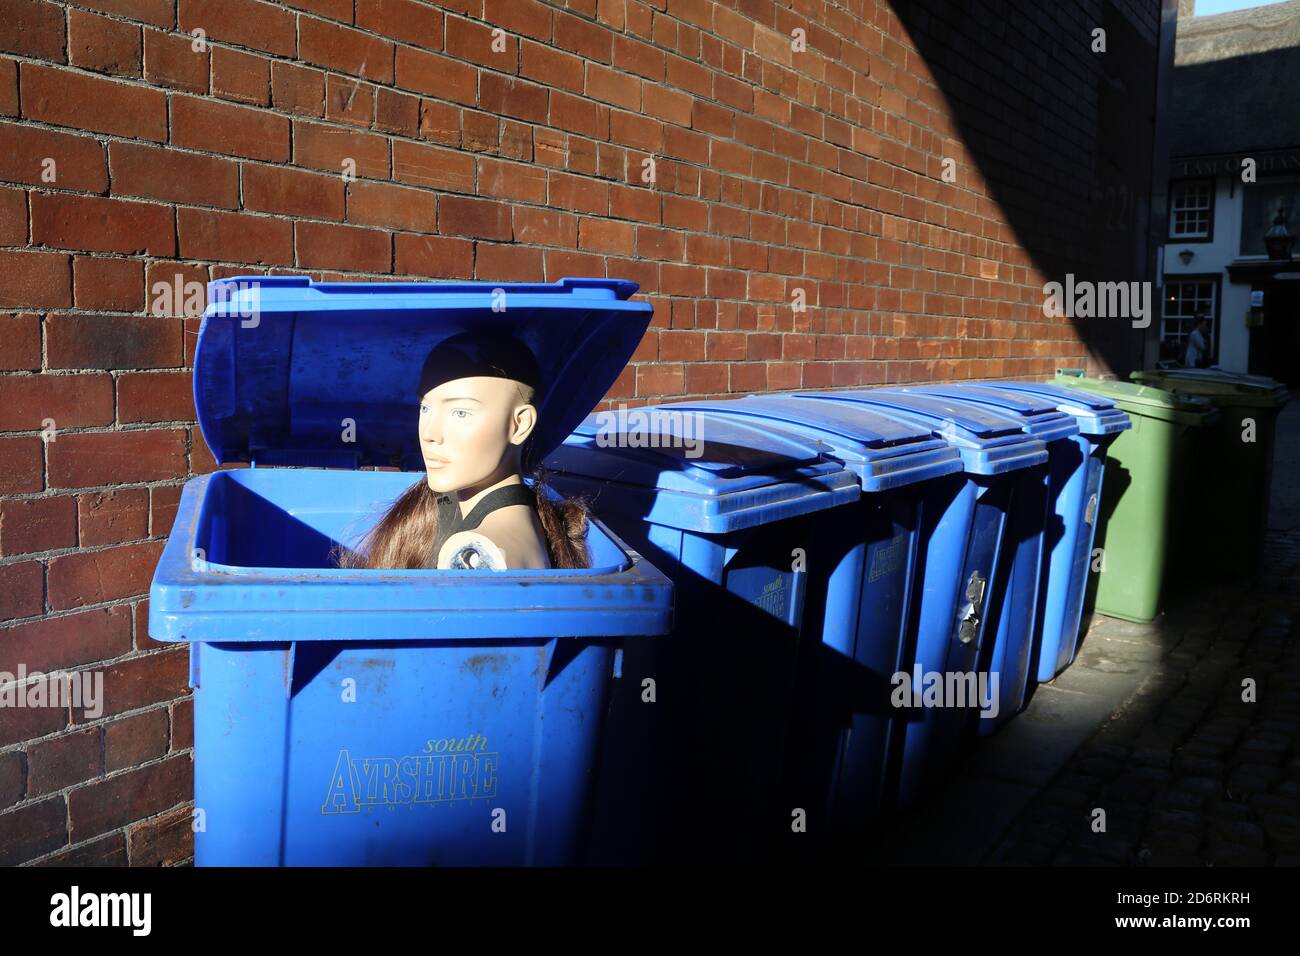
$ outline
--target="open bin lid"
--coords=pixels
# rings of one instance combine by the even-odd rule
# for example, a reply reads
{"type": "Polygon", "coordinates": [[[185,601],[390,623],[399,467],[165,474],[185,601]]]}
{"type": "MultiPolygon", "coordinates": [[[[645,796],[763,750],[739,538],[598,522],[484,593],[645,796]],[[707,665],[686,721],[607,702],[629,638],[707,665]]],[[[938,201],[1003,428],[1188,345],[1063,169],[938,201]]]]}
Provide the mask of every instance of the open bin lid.
{"type": "Polygon", "coordinates": [[[933,395],[984,406],[1021,420],[1026,433],[1047,443],[1075,436],[1079,433],[1079,426],[1073,417],[1057,410],[1055,403],[1036,396],[990,388],[987,383],[953,382],[890,389],[899,393],[933,395]]]}
{"type": "Polygon", "coordinates": [[[669,407],[652,406],[591,414],[546,462],[548,468],[563,475],[601,483],[618,490],[608,501],[596,500],[596,510],[632,511],[649,523],[704,533],[724,533],[824,509],[854,500],[861,494],[858,479],[828,455],[830,446],[792,433],[740,421],[734,416],[669,407]]]}
{"type": "Polygon", "coordinates": [[[466,330],[496,330],[519,338],[537,358],[541,382],[537,424],[528,457],[537,462],[557,446],[605,395],[642,339],[654,310],[649,302],[628,301],[638,284],[621,279],[565,278],[552,283],[313,282],[309,277],[247,276],[211,282],[194,361],[194,394],[199,426],[216,460],[324,467],[396,466],[405,470],[424,470],[417,433],[419,375],[428,352],[445,338],[466,330]]]}
{"type": "Polygon", "coordinates": [[[882,491],[962,471],[959,453],[945,442],[935,438],[925,426],[886,417],[863,408],[785,395],[760,394],[734,400],[671,403],[659,407],[713,412],[724,415],[735,415],[752,422],[779,429],[784,425],[802,436],[822,441],[830,447],[829,454],[857,472],[864,491],[882,491]]]}
{"type": "Polygon", "coordinates": [[[1036,397],[1053,403],[1056,409],[1075,417],[1081,434],[1088,437],[1096,437],[1116,434],[1132,427],[1127,414],[1116,407],[1113,401],[1080,389],[1072,389],[1048,383],[1017,381],[999,381],[983,383],[987,388],[1036,397]]]}
{"type": "Polygon", "coordinates": [[[944,439],[961,454],[964,468],[968,473],[986,475],[1001,474],[1046,463],[1047,453],[1044,442],[1026,435],[1017,419],[995,413],[979,406],[942,397],[904,392],[894,389],[873,389],[798,393],[801,397],[868,406],[890,416],[925,425],[935,437],[944,439]]]}

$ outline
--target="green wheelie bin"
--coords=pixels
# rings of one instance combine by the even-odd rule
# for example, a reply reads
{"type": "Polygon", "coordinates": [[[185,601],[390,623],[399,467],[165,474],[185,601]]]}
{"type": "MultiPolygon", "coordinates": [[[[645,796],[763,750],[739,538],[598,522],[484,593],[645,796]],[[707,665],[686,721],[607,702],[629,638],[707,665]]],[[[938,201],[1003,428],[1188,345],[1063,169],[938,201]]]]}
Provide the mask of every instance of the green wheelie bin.
{"type": "Polygon", "coordinates": [[[1196,502],[1187,494],[1193,474],[1205,460],[1205,430],[1222,416],[1204,400],[1139,384],[1083,377],[1082,370],[1064,369],[1058,370],[1055,383],[1105,397],[1130,416],[1133,428],[1119,435],[1108,451],[1092,565],[1095,575],[1095,610],[1110,616],[1145,623],[1157,617],[1171,573],[1170,557],[1190,545],[1190,530],[1198,525],[1190,510],[1196,502]]]}
{"type": "Polygon", "coordinates": [[[1206,434],[1208,457],[1196,476],[1197,511],[1204,519],[1205,549],[1194,567],[1220,578],[1254,574],[1259,570],[1267,524],[1274,454],[1276,417],[1289,398],[1287,386],[1273,379],[1214,369],[1159,369],[1131,373],[1131,378],[1139,383],[1207,399],[1223,416],[1206,434]]]}

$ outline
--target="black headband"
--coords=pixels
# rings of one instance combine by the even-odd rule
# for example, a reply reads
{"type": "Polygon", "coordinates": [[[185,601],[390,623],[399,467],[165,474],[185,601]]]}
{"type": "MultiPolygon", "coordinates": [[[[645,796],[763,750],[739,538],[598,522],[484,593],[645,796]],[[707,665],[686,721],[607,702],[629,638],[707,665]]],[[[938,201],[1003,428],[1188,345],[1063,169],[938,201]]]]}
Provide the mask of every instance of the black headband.
{"type": "Polygon", "coordinates": [[[418,395],[422,396],[432,389],[446,382],[469,377],[483,377],[502,378],[517,381],[536,390],[540,387],[540,372],[536,358],[530,349],[508,332],[502,330],[494,332],[464,332],[445,339],[430,351],[421,370],[418,395]]]}

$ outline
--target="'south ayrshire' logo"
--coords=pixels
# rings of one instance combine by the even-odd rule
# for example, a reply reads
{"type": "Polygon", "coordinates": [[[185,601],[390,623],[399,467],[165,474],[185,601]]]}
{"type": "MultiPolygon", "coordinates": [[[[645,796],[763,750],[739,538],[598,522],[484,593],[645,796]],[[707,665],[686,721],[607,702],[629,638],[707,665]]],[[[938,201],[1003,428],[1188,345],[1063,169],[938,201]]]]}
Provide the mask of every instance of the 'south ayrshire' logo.
{"type": "Polygon", "coordinates": [[[493,797],[497,794],[499,753],[487,751],[488,739],[479,733],[460,738],[431,738],[426,741],[422,753],[397,757],[382,756],[353,758],[347,749],[340,749],[321,810],[322,814],[354,813],[377,806],[430,805],[493,797]]]}

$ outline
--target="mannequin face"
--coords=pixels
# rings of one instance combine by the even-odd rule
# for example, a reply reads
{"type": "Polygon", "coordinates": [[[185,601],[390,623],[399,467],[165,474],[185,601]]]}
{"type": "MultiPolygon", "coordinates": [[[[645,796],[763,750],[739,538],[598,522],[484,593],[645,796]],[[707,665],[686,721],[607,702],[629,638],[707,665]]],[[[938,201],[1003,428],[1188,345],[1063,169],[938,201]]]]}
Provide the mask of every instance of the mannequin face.
{"type": "Polygon", "coordinates": [[[428,391],[422,398],[419,416],[419,436],[429,486],[434,492],[445,493],[474,489],[518,471],[518,454],[536,424],[536,410],[531,403],[531,390],[519,382],[494,377],[468,377],[448,381],[428,391]]]}

